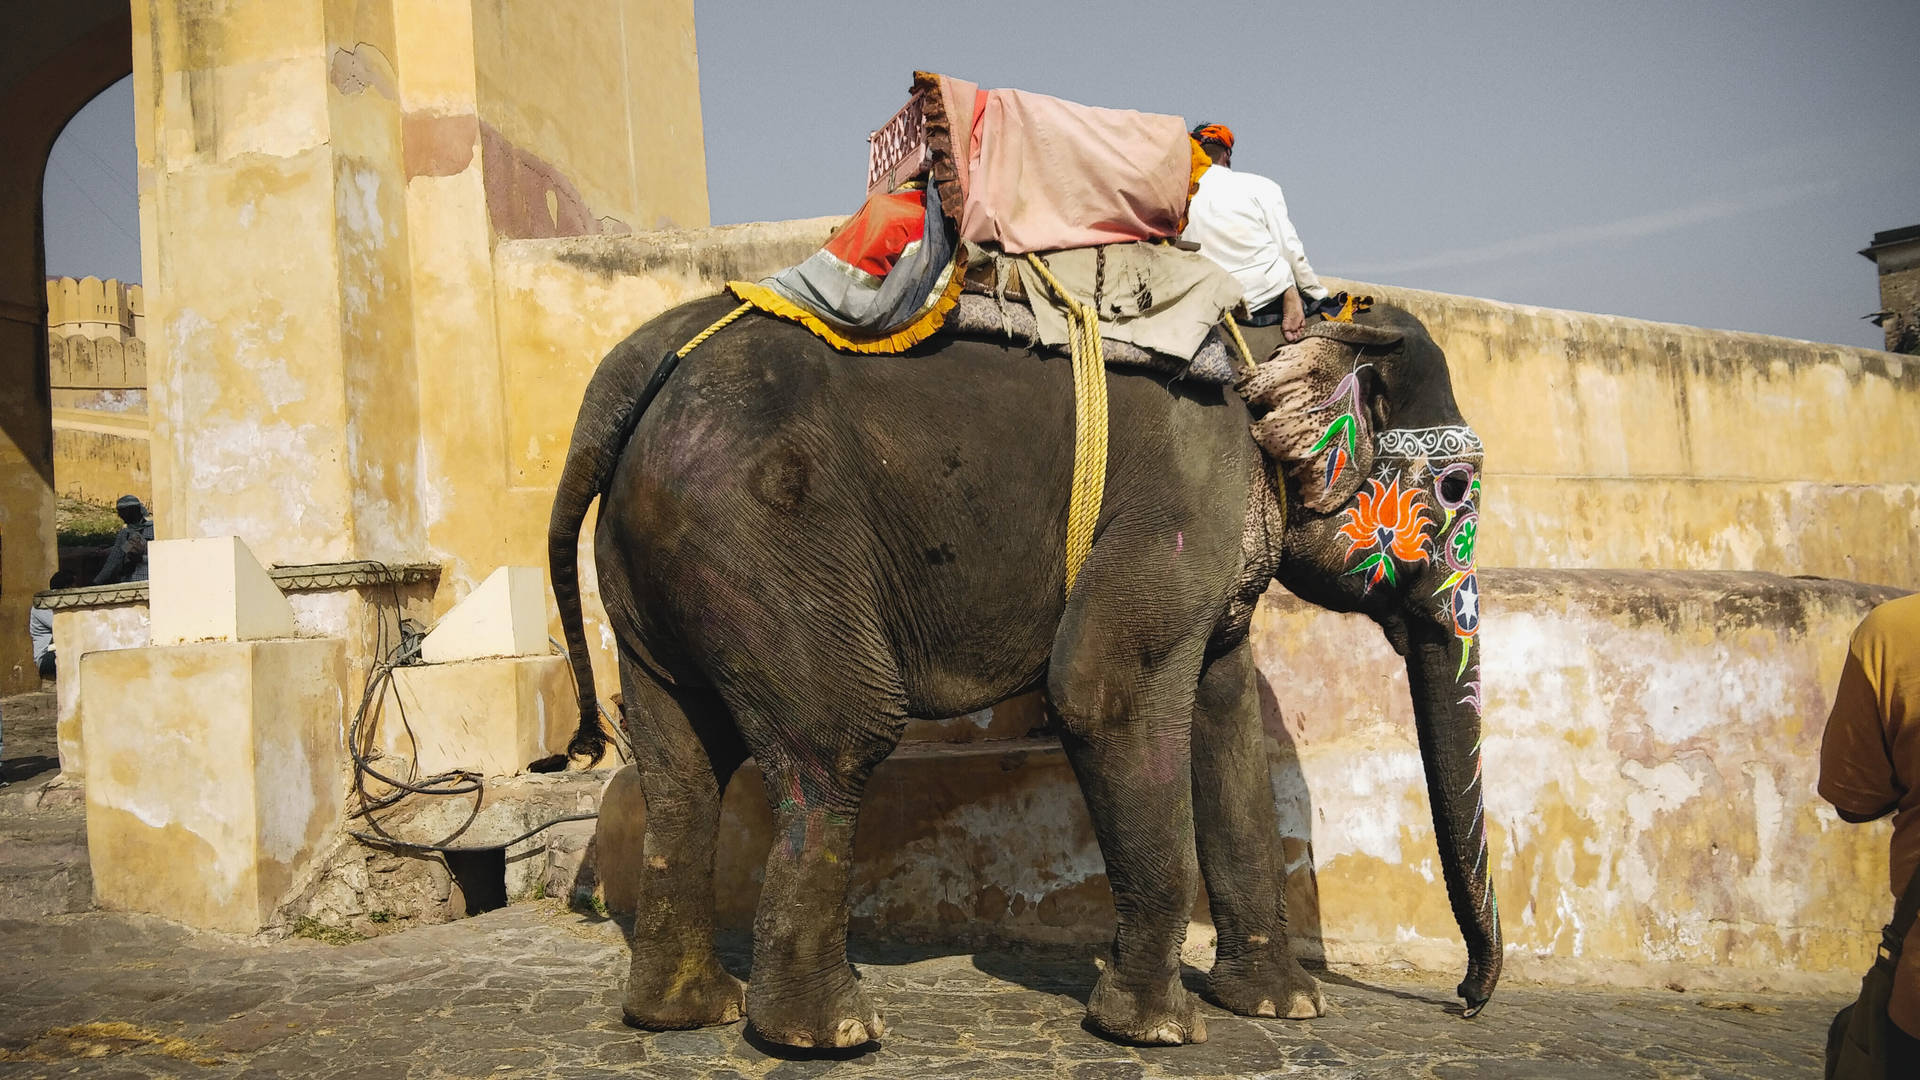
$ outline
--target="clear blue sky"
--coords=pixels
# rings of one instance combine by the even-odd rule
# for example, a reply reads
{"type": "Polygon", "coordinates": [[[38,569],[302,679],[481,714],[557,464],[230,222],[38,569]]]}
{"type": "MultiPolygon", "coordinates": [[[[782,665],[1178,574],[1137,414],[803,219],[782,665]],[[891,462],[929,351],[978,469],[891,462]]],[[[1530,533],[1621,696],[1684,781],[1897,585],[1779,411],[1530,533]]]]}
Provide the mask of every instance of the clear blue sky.
{"type": "MultiPolygon", "coordinates": [[[[1798,0],[1314,4],[1235,2],[1044,4],[975,0],[928,21],[916,4],[695,1],[712,220],[717,223],[849,213],[861,198],[867,133],[901,105],[914,67],[1106,105],[1226,122],[1237,130],[1236,167],[1279,180],[1315,267],[1328,274],[1516,301],[1877,347],[1880,333],[1858,317],[1878,307],[1873,265],[1855,253],[1878,231],[1920,222],[1920,1],[1798,0]]],[[[122,83],[75,119],[48,168],[49,272],[136,278],[130,90],[122,83]]]]}

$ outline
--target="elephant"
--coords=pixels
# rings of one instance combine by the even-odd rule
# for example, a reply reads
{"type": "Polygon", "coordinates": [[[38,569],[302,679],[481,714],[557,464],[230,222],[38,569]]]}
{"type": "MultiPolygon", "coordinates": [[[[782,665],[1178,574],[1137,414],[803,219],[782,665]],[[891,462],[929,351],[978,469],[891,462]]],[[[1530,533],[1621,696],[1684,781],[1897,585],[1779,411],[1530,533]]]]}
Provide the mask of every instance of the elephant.
{"type": "Polygon", "coordinates": [[[1274,579],[1313,604],[1372,617],[1406,663],[1448,895],[1469,954],[1459,992],[1471,1016],[1489,1000],[1501,970],[1501,938],[1479,791],[1478,595],[1473,560],[1483,449],[1456,406],[1444,356],[1417,318],[1383,304],[1349,320],[1315,323],[1301,343],[1281,347],[1279,328],[1246,330],[1250,355],[1268,357],[1238,390],[1136,370],[1106,370],[1111,438],[1102,506],[1091,550],[1069,590],[1064,557],[1075,437],[1072,362],[1002,340],[938,337],[897,356],[841,355],[799,325],[756,313],[714,334],[673,371],[669,355],[730,310],[718,296],[670,309],[612,348],[587,385],[549,521],[550,574],[579,691],[580,725],[569,752],[597,760],[605,746],[581,613],[578,536],[592,501],[600,500],[593,550],[600,594],[617,647],[623,713],[647,807],[625,1020],[646,1030],[747,1022],[764,1040],[793,1047],[851,1047],[881,1038],[886,1025],[846,959],[851,854],[864,785],[913,719],[956,717],[1042,689],[1106,863],[1118,924],[1086,1009],[1091,1028],[1119,1042],[1167,1045],[1204,1040],[1206,1028],[1179,970],[1189,904],[1204,879],[1219,940],[1204,996],[1238,1015],[1307,1018],[1324,1013],[1324,996],[1290,948],[1278,854],[1279,834],[1248,633],[1255,602],[1274,579]],[[747,756],[758,762],[775,822],[744,986],[714,954],[713,869],[720,796],[747,756]]]}

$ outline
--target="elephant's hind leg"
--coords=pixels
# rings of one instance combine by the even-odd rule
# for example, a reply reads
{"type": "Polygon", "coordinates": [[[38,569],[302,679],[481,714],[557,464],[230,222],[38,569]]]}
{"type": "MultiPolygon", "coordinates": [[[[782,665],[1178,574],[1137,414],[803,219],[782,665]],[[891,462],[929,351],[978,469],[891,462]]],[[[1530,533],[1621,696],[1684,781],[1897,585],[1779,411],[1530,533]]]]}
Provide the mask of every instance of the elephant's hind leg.
{"type": "Polygon", "coordinates": [[[622,1009],[628,1024],[651,1030],[697,1028],[740,1020],[745,1000],[744,985],[723,968],[713,948],[713,869],[719,805],[727,782],[745,757],[745,749],[720,699],[710,691],[689,691],[663,686],[627,659],[621,660],[624,709],[646,805],[644,847],[631,945],[632,963],[622,1009]]]}
{"type": "Polygon", "coordinates": [[[1305,1019],[1325,1015],[1324,997],[1318,985],[1292,955],[1287,927],[1283,874],[1276,855],[1280,836],[1249,643],[1244,642],[1207,665],[1200,681],[1193,722],[1193,780],[1197,853],[1208,891],[1217,937],[1216,962],[1207,980],[1207,996],[1219,1006],[1243,1015],[1305,1019]]]}
{"type": "MultiPolygon", "coordinates": [[[[868,776],[897,742],[906,720],[895,709],[840,700],[827,705],[790,698],[777,704],[749,705],[729,697],[763,773],[773,814],[773,831],[753,933],[753,968],[747,996],[747,1017],[752,1028],[769,1041],[801,1048],[848,1048],[879,1039],[885,1030],[882,1014],[862,988],[845,954],[856,823],[868,776]]],[[[856,676],[848,672],[843,680],[828,674],[828,680],[854,686],[856,676]]]]}

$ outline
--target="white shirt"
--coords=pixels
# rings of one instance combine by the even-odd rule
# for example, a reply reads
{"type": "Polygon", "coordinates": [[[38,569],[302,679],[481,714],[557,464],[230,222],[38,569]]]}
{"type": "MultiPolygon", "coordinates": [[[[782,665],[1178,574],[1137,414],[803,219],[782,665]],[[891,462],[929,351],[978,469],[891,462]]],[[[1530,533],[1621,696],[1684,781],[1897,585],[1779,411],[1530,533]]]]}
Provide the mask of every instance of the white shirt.
{"type": "Polygon", "coordinates": [[[1326,295],[1309,263],[1290,219],[1280,185],[1256,174],[1237,174],[1224,165],[1214,164],[1203,173],[1190,206],[1188,225],[1180,238],[1198,243],[1202,253],[1224,268],[1241,284],[1248,310],[1255,310],[1277,298],[1291,285],[1298,284],[1305,299],[1318,299],[1326,295]]]}

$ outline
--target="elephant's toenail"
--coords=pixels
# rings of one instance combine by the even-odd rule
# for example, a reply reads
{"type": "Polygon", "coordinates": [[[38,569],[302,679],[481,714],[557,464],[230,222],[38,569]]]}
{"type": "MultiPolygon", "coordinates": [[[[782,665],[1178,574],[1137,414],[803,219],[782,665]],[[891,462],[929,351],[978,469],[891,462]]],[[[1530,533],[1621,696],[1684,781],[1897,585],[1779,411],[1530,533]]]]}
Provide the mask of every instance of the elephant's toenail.
{"type": "Polygon", "coordinates": [[[1267,1018],[1277,1018],[1277,1009],[1272,999],[1262,999],[1256,1006],[1254,1012],[1256,1016],[1267,1018]]]}
{"type": "Polygon", "coordinates": [[[845,1019],[838,1024],[835,1034],[835,1046],[840,1047],[850,1047],[860,1045],[871,1040],[866,1026],[857,1020],[845,1019]]]}

